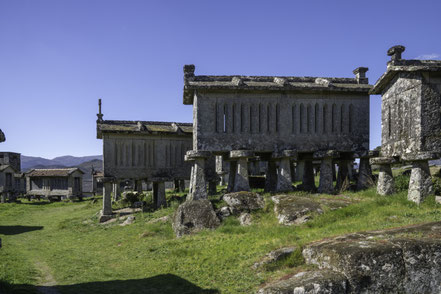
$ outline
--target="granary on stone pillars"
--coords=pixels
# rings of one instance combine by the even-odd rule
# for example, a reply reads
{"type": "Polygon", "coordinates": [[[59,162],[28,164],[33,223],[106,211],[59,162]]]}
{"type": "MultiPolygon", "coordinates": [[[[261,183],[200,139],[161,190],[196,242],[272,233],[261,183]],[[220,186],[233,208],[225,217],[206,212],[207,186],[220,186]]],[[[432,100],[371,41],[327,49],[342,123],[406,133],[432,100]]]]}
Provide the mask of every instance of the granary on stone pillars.
{"type": "Polygon", "coordinates": [[[387,53],[392,58],[387,64],[387,71],[379,78],[370,94],[382,94],[382,134],[381,157],[371,159],[371,163],[381,166],[377,190],[380,195],[392,194],[394,190],[394,183],[390,165],[397,162],[407,162],[412,164],[412,168],[408,194],[409,200],[419,203],[428,195],[433,193],[432,184],[428,162],[428,160],[440,158],[441,147],[441,60],[408,60],[402,59],[402,53],[406,47],[398,45],[389,49],[387,53]]]}
{"type": "MultiPolygon", "coordinates": [[[[315,189],[313,159],[325,162],[321,174],[325,179],[320,191],[333,192],[332,174],[334,163],[338,163],[340,167],[339,184],[348,176],[348,165],[360,154],[369,150],[369,91],[372,87],[366,77],[367,68],[361,67],[354,70],[355,78],[286,77],[282,76],[215,76],[195,75],[195,65],[185,65],[183,103],[189,105],[193,105],[193,152],[188,156],[197,158],[197,169],[203,168],[205,159],[208,154],[220,156],[228,163],[228,190],[235,191],[249,190],[248,161],[254,157],[267,162],[266,175],[266,186],[268,191],[288,191],[292,189],[293,174],[293,161],[297,162],[297,174],[302,176],[302,187],[309,190],[315,189]]],[[[200,177],[192,177],[195,185],[202,185],[206,182],[200,177]]],[[[205,198],[205,194],[193,198],[205,198]]]]}
{"type": "Polygon", "coordinates": [[[4,203],[7,199],[11,200],[15,200],[17,196],[22,195],[26,192],[26,187],[24,175],[21,171],[21,154],[12,152],[0,152],[0,201],[4,203]]]}
{"type": "Polygon", "coordinates": [[[136,183],[137,189],[141,188],[142,181],[153,182],[153,195],[154,205],[158,208],[166,204],[165,193],[165,181],[182,181],[190,179],[190,173],[191,165],[183,160],[187,151],[192,149],[192,135],[193,129],[191,123],[158,122],[146,121],[131,121],[103,120],[100,100],[100,108],[97,123],[97,138],[103,140],[103,177],[98,179],[103,185],[103,202],[102,221],[111,217],[112,213],[111,206],[111,189],[117,194],[120,182],[126,179],[130,179],[136,183]]]}

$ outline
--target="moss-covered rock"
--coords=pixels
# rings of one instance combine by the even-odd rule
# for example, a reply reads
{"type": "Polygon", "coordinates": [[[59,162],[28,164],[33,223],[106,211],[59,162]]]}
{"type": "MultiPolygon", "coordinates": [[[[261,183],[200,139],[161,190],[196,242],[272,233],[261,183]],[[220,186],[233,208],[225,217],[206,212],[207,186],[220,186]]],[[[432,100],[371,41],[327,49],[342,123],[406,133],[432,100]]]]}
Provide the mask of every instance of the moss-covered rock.
{"type": "Polygon", "coordinates": [[[301,224],[311,219],[314,214],[319,214],[323,213],[320,203],[306,197],[302,197],[291,195],[279,195],[271,197],[274,203],[275,203],[274,210],[280,224],[289,225],[297,224],[301,224]]]}

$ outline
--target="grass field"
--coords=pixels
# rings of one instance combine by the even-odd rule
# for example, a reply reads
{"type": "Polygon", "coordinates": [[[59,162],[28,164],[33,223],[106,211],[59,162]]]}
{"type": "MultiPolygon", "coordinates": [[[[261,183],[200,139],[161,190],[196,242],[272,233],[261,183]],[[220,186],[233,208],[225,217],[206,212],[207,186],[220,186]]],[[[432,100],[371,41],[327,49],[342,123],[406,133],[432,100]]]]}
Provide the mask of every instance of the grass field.
{"type": "MultiPolygon", "coordinates": [[[[173,213],[176,205],[150,213],[138,213],[134,224],[126,226],[98,224],[96,215],[101,207],[101,200],[69,203],[29,202],[24,201],[20,204],[0,204],[0,235],[3,246],[0,250],[0,293],[28,293],[39,290],[45,293],[252,293],[265,283],[298,271],[305,267],[299,255],[269,268],[254,270],[251,266],[270,251],[288,245],[302,246],[311,241],[351,232],[386,228],[431,221],[441,220],[441,206],[436,204],[432,196],[419,206],[406,201],[406,190],[390,197],[376,196],[373,188],[362,192],[348,192],[343,194],[353,200],[354,204],[338,210],[328,211],[302,226],[290,227],[278,225],[269,196],[265,195],[267,206],[263,210],[253,213],[253,225],[242,228],[235,217],[230,217],[216,231],[204,231],[198,234],[175,239],[170,222],[151,222],[151,220],[173,213]]],[[[310,195],[298,192],[301,197],[342,197],[327,195],[310,195]]]]}

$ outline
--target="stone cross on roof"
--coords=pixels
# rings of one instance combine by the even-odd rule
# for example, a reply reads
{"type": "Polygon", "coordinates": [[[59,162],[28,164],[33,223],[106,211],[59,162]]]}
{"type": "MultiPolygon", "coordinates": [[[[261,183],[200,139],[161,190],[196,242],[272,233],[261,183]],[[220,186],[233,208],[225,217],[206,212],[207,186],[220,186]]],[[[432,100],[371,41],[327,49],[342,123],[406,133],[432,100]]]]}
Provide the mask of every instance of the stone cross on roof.
{"type": "Polygon", "coordinates": [[[103,121],[103,115],[101,110],[101,106],[102,104],[101,99],[98,99],[99,111],[98,115],[97,113],[98,120],[96,120],[100,122],[103,121]]]}
{"type": "Polygon", "coordinates": [[[5,135],[0,128],[0,142],[4,142],[6,139],[5,135]]]}

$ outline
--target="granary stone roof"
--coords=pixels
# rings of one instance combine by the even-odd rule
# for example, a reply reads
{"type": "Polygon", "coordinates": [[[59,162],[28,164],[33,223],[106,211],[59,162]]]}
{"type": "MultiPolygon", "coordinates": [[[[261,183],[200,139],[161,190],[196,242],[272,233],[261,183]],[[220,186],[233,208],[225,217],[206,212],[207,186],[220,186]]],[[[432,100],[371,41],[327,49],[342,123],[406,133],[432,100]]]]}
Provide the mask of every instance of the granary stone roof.
{"type": "Polygon", "coordinates": [[[102,139],[102,133],[111,133],[134,134],[150,134],[154,135],[158,134],[191,135],[193,131],[193,127],[192,123],[159,122],[151,121],[130,121],[108,120],[104,120],[100,121],[97,121],[97,137],[102,139]]]}
{"type": "Polygon", "coordinates": [[[85,173],[78,168],[64,168],[62,169],[33,169],[27,172],[25,176],[34,177],[66,177],[72,174],[73,172],[78,171],[84,174],[85,173]]]}
{"type": "Polygon", "coordinates": [[[401,53],[405,51],[405,46],[398,45],[393,47],[388,50],[388,55],[391,56],[391,60],[387,64],[387,69],[385,73],[379,78],[370,92],[370,94],[381,94],[385,88],[395,76],[398,72],[441,72],[441,60],[409,60],[401,59],[401,53]]]}
{"type": "Polygon", "coordinates": [[[247,91],[290,91],[310,93],[335,92],[351,92],[368,93],[372,86],[368,84],[368,80],[365,77],[365,72],[369,69],[361,67],[354,70],[354,74],[356,74],[357,78],[338,78],[316,77],[269,76],[239,76],[241,75],[228,76],[194,75],[195,65],[184,65],[184,87],[183,104],[193,104],[194,90],[212,90],[247,91]]]}

